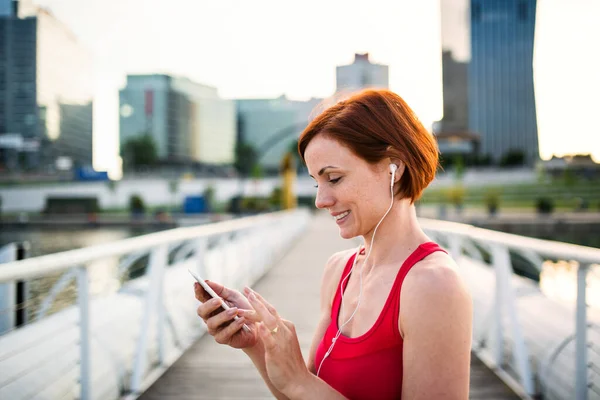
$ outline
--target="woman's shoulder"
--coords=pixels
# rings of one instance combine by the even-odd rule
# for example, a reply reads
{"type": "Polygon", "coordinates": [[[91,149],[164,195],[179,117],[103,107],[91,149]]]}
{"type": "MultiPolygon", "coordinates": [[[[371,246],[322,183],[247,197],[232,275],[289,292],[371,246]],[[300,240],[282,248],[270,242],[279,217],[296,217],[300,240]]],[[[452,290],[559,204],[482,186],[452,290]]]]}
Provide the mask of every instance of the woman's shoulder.
{"type": "Polygon", "coordinates": [[[322,277],[321,292],[324,297],[331,300],[341,278],[341,276],[349,259],[357,251],[354,249],[349,249],[337,252],[330,256],[325,266],[322,277]]]}
{"type": "Polygon", "coordinates": [[[356,249],[348,249],[341,251],[337,252],[330,256],[325,266],[324,273],[323,275],[324,279],[334,279],[337,275],[338,279],[340,277],[348,262],[348,261],[356,251],[356,249]]]}
{"type": "Polygon", "coordinates": [[[414,266],[407,275],[403,284],[402,291],[402,300],[411,305],[410,309],[417,315],[432,308],[443,307],[450,304],[461,305],[465,305],[471,302],[470,294],[459,272],[459,268],[454,260],[446,252],[436,252],[431,254],[414,266]]]}

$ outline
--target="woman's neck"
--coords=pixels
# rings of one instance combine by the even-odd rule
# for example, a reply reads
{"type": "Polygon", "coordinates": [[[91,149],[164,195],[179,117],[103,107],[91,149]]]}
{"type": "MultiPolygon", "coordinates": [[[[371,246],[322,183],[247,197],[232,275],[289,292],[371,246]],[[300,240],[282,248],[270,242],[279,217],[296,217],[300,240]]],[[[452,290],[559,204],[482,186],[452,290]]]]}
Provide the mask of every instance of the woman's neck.
{"type": "Polygon", "coordinates": [[[420,227],[417,219],[415,206],[407,199],[403,199],[396,202],[388,214],[378,227],[376,233],[375,228],[364,236],[365,250],[364,258],[370,253],[364,272],[368,273],[374,266],[392,263],[396,263],[405,259],[422,243],[429,240],[420,227]]]}

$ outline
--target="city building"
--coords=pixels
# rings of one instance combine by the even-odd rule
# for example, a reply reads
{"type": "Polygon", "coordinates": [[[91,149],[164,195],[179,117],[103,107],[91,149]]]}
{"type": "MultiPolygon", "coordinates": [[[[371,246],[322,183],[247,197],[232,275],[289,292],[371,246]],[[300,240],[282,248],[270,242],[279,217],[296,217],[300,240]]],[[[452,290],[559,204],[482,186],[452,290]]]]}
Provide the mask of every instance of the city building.
{"type": "Polygon", "coordinates": [[[131,139],[147,133],[152,137],[156,146],[159,159],[164,162],[177,163],[196,163],[216,165],[233,163],[236,133],[235,103],[231,100],[222,99],[215,88],[197,83],[185,78],[161,74],[151,75],[129,75],[125,86],[120,92],[120,139],[121,147],[131,139]]]}
{"type": "Polygon", "coordinates": [[[455,60],[451,51],[447,50],[442,53],[443,85],[443,118],[439,124],[439,130],[443,132],[453,131],[454,132],[460,132],[468,130],[468,86],[467,82],[468,70],[468,63],[455,60]]]}
{"type": "Polygon", "coordinates": [[[258,164],[268,172],[275,172],[279,170],[283,158],[285,154],[295,142],[304,128],[308,125],[322,99],[314,98],[307,101],[294,101],[283,96],[273,99],[244,99],[236,100],[238,123],[238,140],[253,147],[259,156],[258,164]]]}
{"type": "Polygon", "coordinates": [[[50,171],[62,165],[66,168],[91,165],[93,156],[92,73],[91,57],[74,36],[71,31],[47,11],[34,5],[29,1],[14,2],[7,5],[7,0],[1,0],[0,13],[0,168],[6,170],[28,169],[50,171]]]}
{"type": "Polygon", "coordinates": [[[389,88],[389,69],[387,65],[376,64],[370,62],[368,53],[363,54],[355,54],[355,58],[352,64],[336,67],[336,92],[352,92],[367,88],[381,88],[385,89],[389,88]]]}
{"type": "Polygon", "coordinates": [[[536,10],[536,0],[470,0],[470,29],[471,47],[468,71],[468,110],[469,130],[478,133],[481,138],[481,152],[491,156],[493,161],[498,162],[511,151],[522,152],[527,163],[533,165],[539,158],[539,153],[533,80],[533,57],[536,10]]]}

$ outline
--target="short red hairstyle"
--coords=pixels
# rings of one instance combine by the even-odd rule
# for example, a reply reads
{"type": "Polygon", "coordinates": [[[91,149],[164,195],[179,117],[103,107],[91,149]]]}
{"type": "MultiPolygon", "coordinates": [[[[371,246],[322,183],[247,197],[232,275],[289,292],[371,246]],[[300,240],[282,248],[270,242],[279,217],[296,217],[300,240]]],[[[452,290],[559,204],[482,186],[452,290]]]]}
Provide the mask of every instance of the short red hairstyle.
{"type": "Polygon", "coordinates": [[[355,154],[369,163],[374,164],[388,157],[401,159],[406,166],[396,192],[403,198],[411,198],[411,203],[419,199],[423,191],[434,178],[439,164],[439,151],[435,138],[425,129],[412,110],[400,96],[388,90],[369,90],[362,91],[343,101],[339,102],[325,110],[312,121],[301,134],[298,143],[298,152],[305,163],[304,154],[309,143],[318,134],[324,135],[346,146],[355,154]]]}

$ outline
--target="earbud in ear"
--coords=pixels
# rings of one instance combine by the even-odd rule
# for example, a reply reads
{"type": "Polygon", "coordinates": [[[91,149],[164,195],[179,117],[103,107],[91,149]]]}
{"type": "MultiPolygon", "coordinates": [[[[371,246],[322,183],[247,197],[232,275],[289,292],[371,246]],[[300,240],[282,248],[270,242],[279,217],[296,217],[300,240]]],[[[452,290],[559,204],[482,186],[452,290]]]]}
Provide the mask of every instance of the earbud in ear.
{"type": "Polygon", "coordinates": [[[392,164],[389,165],[389,168],[391,173],[395,173],[396,170],[397,172],[398,167],[397,165],[392,163],[392,164]]]}

